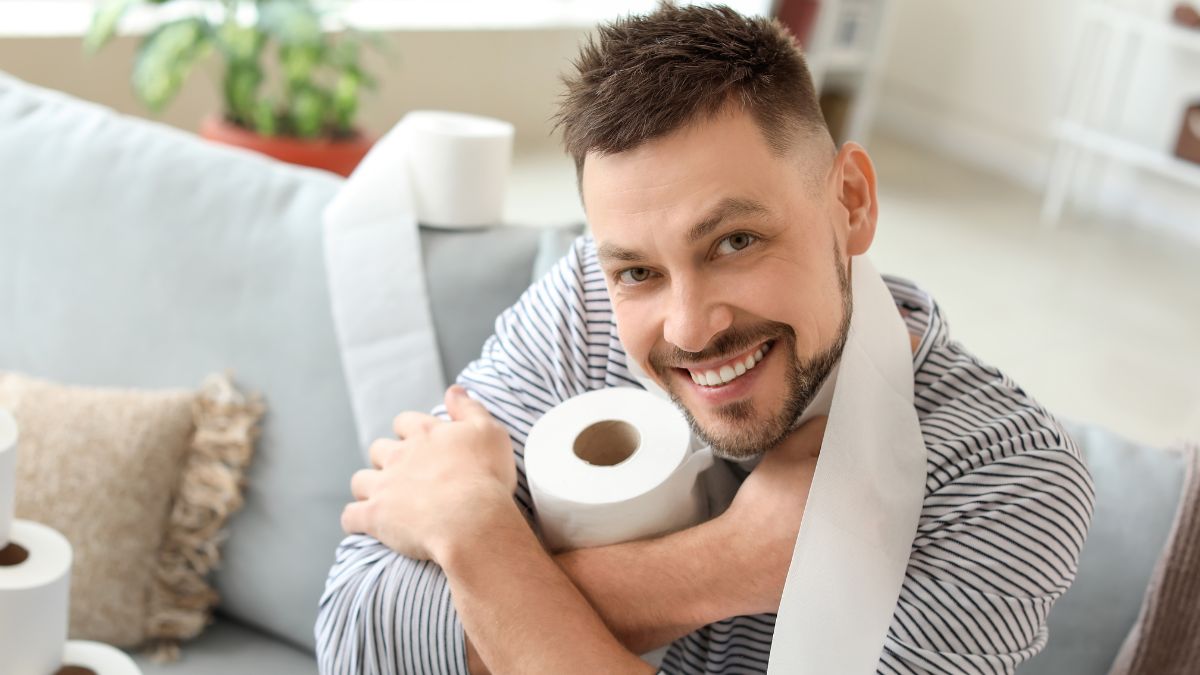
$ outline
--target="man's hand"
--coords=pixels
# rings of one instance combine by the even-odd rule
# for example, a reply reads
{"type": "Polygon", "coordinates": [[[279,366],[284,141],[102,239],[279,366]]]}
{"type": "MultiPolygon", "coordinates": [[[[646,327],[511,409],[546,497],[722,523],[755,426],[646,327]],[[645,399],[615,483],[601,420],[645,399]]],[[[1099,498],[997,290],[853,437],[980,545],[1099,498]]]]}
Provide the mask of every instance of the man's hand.
{"type": "Polygon", "coordinates": [[[516,471],[510,437],[481,404],[469,398],[465,390],[455,384],[446,391],[445,402],[451,421],[444,421],[423,413],[405,412],[394,418],[394,429],[400,440],[380,439],[371,445],[370,454],[374,468],[355,472],[350,485],[356,502],[346,505],[340,520],[346,533],[367,533],[401,554],[411,558],[439,560],[439,555],[456,537],[469,536],[477,531],[474,521],[510,501],[516,485],[516,471]]]}
{"type": "Polygon", "coordinates": [[[506,430],[459,386],[449,388],[444,399],[451,422],[414,412],[404,412],[393,421],[399,441],[381,439],[370,446],[372,468],[355,473],[351,489],[357,501],[347,506],[341,516],[344,531],[368,533],[404,557],[434,560],[445,572],[458,614],[471,645],[468,655],[470,672],[572,672],[645,673],[649,667],[623,648],[579,592],[546,553],[512,498],[517,479],[512,445],[506,430]]]}
{"type": "Polygon", "coordinates": [[[745,578],[750,580],[750,597],[755,613],[772,613],[777,611],[814,474],[827,419],[824,415],[813,418],[787,436],[781,444],[766,452],[762,460],[741,485],[730,507],[718,518],[729,521],[730,531],[736,533],[745,552],[744,561],[753,568],[745,570],[745,578]]]}

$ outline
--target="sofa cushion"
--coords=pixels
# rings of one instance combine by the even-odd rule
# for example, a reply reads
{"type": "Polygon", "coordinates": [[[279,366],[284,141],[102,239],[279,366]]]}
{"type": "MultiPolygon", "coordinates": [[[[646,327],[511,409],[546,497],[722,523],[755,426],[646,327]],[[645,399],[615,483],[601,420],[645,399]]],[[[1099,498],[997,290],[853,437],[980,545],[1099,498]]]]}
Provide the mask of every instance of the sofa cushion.
{"type": "Polygon", "coordinates": [[[1096,507],[1089,535],[1081,554],[1076,580],[1068,593],[1055,604],[1049,618],[1049,642],[1044,650],[1018,671],[1023,675],[1091,675],[1107,673],[1120,647],[1137,618],[1149,579],[1167,538],[1181,493],[1184,465],[1180,454],[1131,442],[1096,427],[1066,425],[1069,434],[1081,448],[1096,485],[1096,507]]]}
{"type": "MultiPolygon", "coordinates": [[[[141,645],[147,638],[166,637],[151,619],[153,596],[159,595],[157,563],[171,522],[168,517],[188,455],[194,428],[192,409],[196,393],[184,389],[130,390],[69,386],[0,370],[0,406],[12,412],[22,432],[16,465],[15,516],[51,527],[67,538],[73,551],[70,590],[70,637],[128,647],[141,645]]],[[[205,611],[191,618],[202,627],[205,611]]],[[[207,608],[202,596],[200,610],[207,608]]]]}
{"type": "MultiPolygon", "coordinates": [[[[343,181],[328,173],[282,164],[248,152],[203,142],[194,136],[28,85],[0,73],[0,157],[21,159],[0,163],[0,340],[0,367],[82,384],[149,387],[196,381],[204,373],[231,367],[244,388],[262,393],[269,410],[248,479],[243,510],[233,517],[222,566],[213,576],[225,614],[311,650],[318,599],[342,534],[338,517],[350,499],[349,478],[362,464],[331,318],[322,249],[321,213],[343,181]]],[[[527,288],[541,232],[522,228],[497,228],[460,232],[420,230],[434,323],[448,381],[477,355],[498,314],[527,288]]]]}
{"type": "Polygon", "coordinates": [[[480,230],[458,231],[421,229],[422,256],[426,270],[431,313],[438,339],[445,382],[451,383],[468,363],[478,357],[484,340],[493,333],[496,318],[528,288],[541,233],[538,229],[520,227],[498,227],[480,230]]]}
{"type": "Polygon", "coordinates": [[[317,675],[318,664],[312,655],[228,618],[220,618],[198,638],[188,644],[179,662],[160,664],[143,654],[131,654],[144,675],[317,675]]]}
{"type": "Polygon", "coordinates": [[[360,464],[334,337],[322,265],[320,213],[342,181],[328,173],[286,165],[243,151],[211,145],[193,136],[0,76],[0,275],[0,367],[89,386],[160,387],[200,381],[204,374],[231,368],[245,389],[262,392],[268,408],[257,456],[248,473],[245,508],[233,517],[222,565],[213,578],[225,611],[301,645],[311,646],[317,601],[341,534],[337,515],[350,496],[347,478],[360,464]]]}

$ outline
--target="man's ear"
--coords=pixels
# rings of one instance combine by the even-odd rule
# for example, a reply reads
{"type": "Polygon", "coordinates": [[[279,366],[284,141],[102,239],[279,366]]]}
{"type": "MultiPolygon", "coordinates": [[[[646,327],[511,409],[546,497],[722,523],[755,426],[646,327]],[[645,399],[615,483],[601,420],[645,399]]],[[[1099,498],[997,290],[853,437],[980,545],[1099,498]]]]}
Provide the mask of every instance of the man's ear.
{"type": "Polygon", "coordinates": [[[846,254],[850,256],[861,255],[869,249],[874,237],[878,213],[876,193],[876,176],[873,164],[864,148],[854,142],[846,142],[839,151],[835,163],[840,180],[838,184],[833,186],[840,202],[847,213],[848,225],[846,254]]]}

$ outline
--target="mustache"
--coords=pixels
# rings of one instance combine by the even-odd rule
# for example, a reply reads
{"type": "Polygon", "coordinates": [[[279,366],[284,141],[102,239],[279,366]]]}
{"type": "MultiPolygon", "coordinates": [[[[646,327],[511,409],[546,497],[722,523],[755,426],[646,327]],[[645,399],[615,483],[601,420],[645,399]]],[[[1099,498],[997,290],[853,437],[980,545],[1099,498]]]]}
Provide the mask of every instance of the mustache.
{"type": "Polygon", "coordinates": [[[715,336],[706,348],[698,352],[690,352],[672,346],[652,349],[648,357],[648,363],[657,374],[664,376],[673,368],[684,367],[680,364],[712,360],[735,355],[767,340],[785,339],[794,344],[795,338],[795,331],[790,325],[778,322],[765,322],[748,326],[732,327],[715,336]]]}

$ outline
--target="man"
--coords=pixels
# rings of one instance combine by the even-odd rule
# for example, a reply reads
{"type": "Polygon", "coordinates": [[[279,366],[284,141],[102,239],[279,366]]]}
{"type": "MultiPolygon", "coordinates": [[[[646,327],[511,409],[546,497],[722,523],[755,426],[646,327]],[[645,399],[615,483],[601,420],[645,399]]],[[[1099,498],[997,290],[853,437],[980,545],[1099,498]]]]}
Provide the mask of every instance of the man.
{"type": "MultiPolygon", "coordinates": [[[[634,655],[670,644],[662,669],[669,673],[766,671],[775,618],[820,448],[824,419],[793,427],[840,359],[850,323],[852,260],[870,248],[877,220],[875,172],[866,151],[851,142],[836,150],[823,123],[804,60],[788,34],[771,21],[746,19],[725,8],[664,8],[648,16],[616,21],[583,48],[558,118],[573,157],[591,230],[558,266],[499,318],[481,356],[462,373],[436,417],[407,411],[394,421],[398,440],[378,440],[370,450],[375,468],[356,473],[342,525],[351,535],[340,546],[323,596],[316,631],[322,673],[641,672],[650,668],[634,655]],[[591,389],[638,385],[630,367],[635,364],[673,397],[700,436],[731,464],[759,458],[724,513],[698,526],[652,540],[548,555],[527,522],[533,512],[521,456],[531,424],[555,404],[591,389]]],[[[933,299],[908,281],[886,280],[912,340],[915,406],[928,456],[924,502],[902,587],[878,660],[878,673],[1007,673],[1044,647],[1049,608],[1071,583],[1093,508],[1092,485],[1078,452],[1051,416],[1010,380],[953,341],[933,299]]]]}

